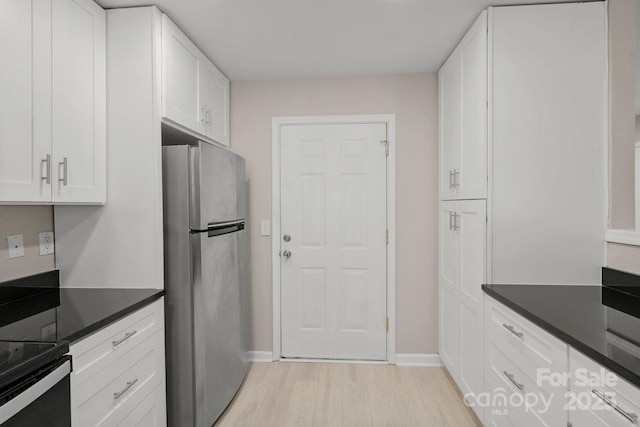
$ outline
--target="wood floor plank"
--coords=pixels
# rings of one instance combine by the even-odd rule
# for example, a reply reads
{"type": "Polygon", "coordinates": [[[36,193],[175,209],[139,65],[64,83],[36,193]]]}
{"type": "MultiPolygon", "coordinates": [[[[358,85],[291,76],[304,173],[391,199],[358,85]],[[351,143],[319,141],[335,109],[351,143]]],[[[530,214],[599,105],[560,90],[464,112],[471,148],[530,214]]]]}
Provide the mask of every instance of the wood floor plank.
{"type": "Polygon", "coordinates": [[[391,365],[283,362],[253,364],[242,387],[233,402],[217,423],[216,427],[256,426],[341,427],[393,426],[398,427],[475,427],[481,425],[469,407],[464,404],[457,388],[442,368],[432,367],[399,367],[391,365]]]}

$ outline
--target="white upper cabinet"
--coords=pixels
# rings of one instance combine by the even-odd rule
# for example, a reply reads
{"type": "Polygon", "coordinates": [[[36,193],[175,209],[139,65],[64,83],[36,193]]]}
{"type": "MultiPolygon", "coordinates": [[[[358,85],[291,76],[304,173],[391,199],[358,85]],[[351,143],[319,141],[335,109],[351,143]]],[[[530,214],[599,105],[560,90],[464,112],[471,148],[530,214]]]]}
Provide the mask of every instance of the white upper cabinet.
{"type": "Polygon", "coordinates": [[[162,19],[162,113],[163,117],[169,124],[174,125],[207,137],[225,146],[229,146],[229,81],[213,64],[184,34],[167,16],[163,14],[162,19]]]}
{"type": "Polygon", "coordinates": [[[4,60],[0,72],[0,148],[0,203],[100,204],[105,202],[106,188],[105,37],[105,13],[97,4],[89,0],[3,0],[0,12],[0,54],[4,60]]]}
{"type": "Polygon", "coordinates": [[[487,197],[487,50],[487,12],[482,12],[456,49],[452,53],[439,72],[440,132],[440,196],[441,200],[464,199],[482,199],[487,197]]]}
{"type": "Polygon", "coordinates": [[[204,133],[204,108],[200,109],[199,104],[199,91],[200,53],[198,49],[167,16],[162,15],[162,62],[163,66],[162,75],[163,84],[162,105],[162,116],[180,125],[199,133],[204,133]]]}
{"type": "Polygon", "coordinates": [[[91,0],[53,0],[52,18],[52,169],[54,178],[52,196],[53,203],[104,203],[106,199],[106,92],[105,11],[91,0]]]}
{"type": "Polygon", "coordinates": [[[51,4],[50,0],[3,0],[0,4],[0,55],[2,62],[0,69],[0,151],[0,202],[49,202],[51,198],[51,180],[49,167],[51,160],[51,141],[50,137],[51,121],[46,119],[50,116],[50,58],[51,4]]]}

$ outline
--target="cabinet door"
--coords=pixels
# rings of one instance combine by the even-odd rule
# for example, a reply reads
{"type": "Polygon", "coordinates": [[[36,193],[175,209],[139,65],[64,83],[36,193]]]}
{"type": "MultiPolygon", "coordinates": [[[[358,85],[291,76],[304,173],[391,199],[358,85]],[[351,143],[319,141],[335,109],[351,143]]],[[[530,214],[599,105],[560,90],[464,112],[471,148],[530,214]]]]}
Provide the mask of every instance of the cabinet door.
{"type": "Polygon", "coordinates": [[[454,225],[454,216],[458,202],[441,202],[440,206],[439,247],[439,312],[440,316],[439,329],[440,355],[446,367],[455,380],[459,382],[460,346],[460,307],[459,268],[459,244],[458,235],[454,225]]]}
{"type": "Polygon", "coordinates": [[[106,92],[105,11],[91,0],[52,0],[52,176],[53,182],[52,199],[54,203],[104,203],[106,199],[106,92]]]}
{"type": "Polygon", "coordinates": [[[201,52],[180,30],[167,16],[163,14],[162,22],[162,116],[195,132],[204,133],[205,110],[199,99],[200,74],[201,66],[201,52]]]}
{"type": "Polygon", "coordinates": [[[459,173],[455,176],[455,185],[456,199],[478,199],[487,197],[487,143],[488,139],[487,130],[488,126],[487,119],[487,53],[487,13],[483,11],[460,43],[460,73],[461,93],[460,144],[458,164],[459,173]]]}
{"type": "Polygon", "coordinates": [[[460,50],[456,49],[442,67],[439,72],[439,146],[440,192],[440,200],[449,200],[455,198],[454,185],[454,173],[459,170],[459,164],[461,128],[461,75],[460,50]]]}
{"type": "Polygon", "coordinates": [[[204,57],[200,64],[200,97],[202,105],[205,110],[205,115],[204,134],[219,143],[229,147],[229,80],[207,59],[204,57]]]}
{"type": "Polygon", "coordinates": [[[0,141],[0,202],[46,202],[51,200],[50,164],[47,160],[50,153],[51,111],[50,49],[51,33],[50,14],[51,2],[47,0],[3,0],[0,4],[0,56],[2,63],[0,70],[0,141]]]}
{"type": "MultiPolygon", "coordinates": [[[[485,281],[486,206],[486,202],[482,200],[468,200],[458,202],[456,211],[458,220],[455,225],[459,240],[459,255],[458,260],[460,299],[461,303],[460,310],[460,380],[459,386],[464,394],[471,393],[477,396],[484,391],[484,332],[483,293],[481,286],[485,281]]],[[[483,419],[483,408],[475,405],[474,409],[480,419],[483,419]]]]}

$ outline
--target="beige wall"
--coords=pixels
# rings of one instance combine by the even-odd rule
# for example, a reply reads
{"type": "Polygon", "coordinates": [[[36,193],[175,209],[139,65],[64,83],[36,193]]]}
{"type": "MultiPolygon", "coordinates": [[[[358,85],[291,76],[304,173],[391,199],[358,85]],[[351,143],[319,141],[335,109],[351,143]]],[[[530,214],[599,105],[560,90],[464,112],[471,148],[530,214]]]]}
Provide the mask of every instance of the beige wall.
{"type": "Polygon", "coordinates": [[[53,210],[51,206],[0,206],[0,282],[49,270],[54,269],[54,255],[39,256],[38,232],[53,231],[53,210]],[[25,256],[21,257],[8,259],[6,235],[23,234],[25,256]]]}
{"type": "Polygon", "coordinates": [[[636,139],[635,124],[635,62],[636,0],[610,0],[609,5],[609,14],[610,76],[611,80],[610,103],[610,117],[611,121],[610,142],[610,227],[619,229],[635,227],[634,186],[634,145],[636,139]]]}
{"type": "Polygon", "coordinates": [[[437,216],[438,212],[437,171],[437,74],[409,74],[402,75],[274,81],[233,82],[231,86],[231,148],[246,159],[249,188],[249,240],[252,281],[253,327],[253,350],[272,351],[272,312],[271,247],[270,238],[259,236],[259,220],[271,218],[271,119],[276,116],[342,115],[395,113],[397,118],[397,204],[397,252],[396,275],[397,353],[437,353],[437,216]]]}

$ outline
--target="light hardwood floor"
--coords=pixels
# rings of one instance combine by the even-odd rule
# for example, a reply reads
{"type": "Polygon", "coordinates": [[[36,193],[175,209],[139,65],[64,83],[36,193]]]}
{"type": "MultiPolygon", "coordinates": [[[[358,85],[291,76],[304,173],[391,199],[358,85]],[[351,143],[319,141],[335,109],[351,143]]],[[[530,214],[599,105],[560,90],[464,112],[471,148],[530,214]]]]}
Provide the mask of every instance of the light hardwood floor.
{"type": "Polygon", "coordinates": [[[377,426],[405,426],[436,427],[445,426],[460,427],[481,425],[470,409],[464,405],[458,391],[442,368],[418,367],[399,367],[391,365],[321,363],[276,362],[252,364],[246,379],[231,405],[215,425],[216,427],[245,426],[352,426],[356,427],[377,426]]]}

